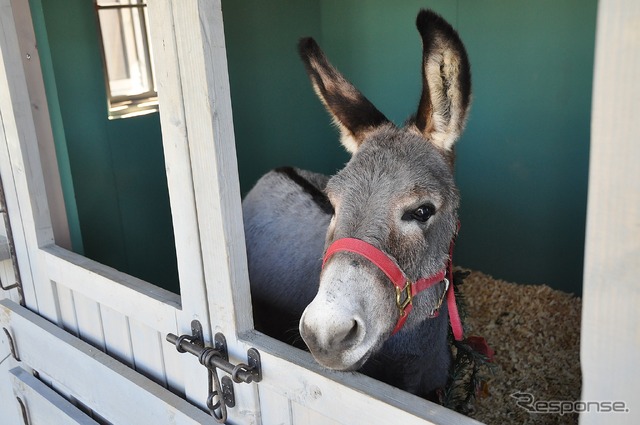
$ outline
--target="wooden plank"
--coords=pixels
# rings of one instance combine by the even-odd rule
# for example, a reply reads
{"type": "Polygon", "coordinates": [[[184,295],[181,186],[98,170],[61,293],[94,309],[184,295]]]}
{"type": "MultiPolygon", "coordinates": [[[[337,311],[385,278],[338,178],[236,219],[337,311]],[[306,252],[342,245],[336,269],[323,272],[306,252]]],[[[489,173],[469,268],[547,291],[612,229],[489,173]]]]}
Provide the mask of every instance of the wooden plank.
{"type": "MultiPolygon", "coordinates": [[[[198,217],[204,213],[196,202],[192,169],[192,145],[199,142],[188,126],[185,105],[193,100],[183,90],[183,83],[191,77],[184,70],[202,65],[201,61],[193,62],[178,53],[179,49],[193,49],[193,56],[201,55],[196,44],[185,43],[173,29],[178,25],[189,33],[200,33],[200,27],[204,23],[197,16],[186,22],[176,15],[174,9],[188,8],[192,13],[196,2],[192,0],[177,3],[171,0],[157,0],[148,4],[151,39],[156,75],[164,153],[175,237],[179,277],[181,284],[182,311],[177,313],[178,334],[190,333],[191,320],[199,320],[203,326],[205,340],[210,342],[212,338],[209,310],[198,217]]],[[[207,380],[201,365],[184,356],[176,360],[175,352],[171,358],[179,363],[183,376],[177,378],[184,381],[184,390],[189,400],[204,406],[207,380]]],[[[206,4],[207,8],[219,8],[219,4],[206,4]]],[[[171,380],[172,370],[167,369],[170,386],[171,380]]],[[[214,158],[202,158],[204,162],[214,158]]],[[[232,332],[227,337],[232,337],[236,333],[232,332]]]]}
{"type": "Polygon", "coordinates": [[[58,285],[56,282],[52,282],[56,296],[55,296],[57,303],[60,317],[60,321],[59,325],[69,332],[79,337],[78,328],[78,321],[77,321],[75,304],[73,296],[73,291],[63,285],[58,285]]]}
{"type": "Polygon", "coordinates": [[[97,423],[54,391],[38,380],[32,375],[18,366],[10,371],[12,384],[13,384],[15,396],[21,399],[25,404],[27,410],[30,425],[68,424],[87,425],[97,425],[97,423]]]}
{"type": "Polygon", "coordinates": [[[294,402],[292,405],[292,411],[293,423],[297,424],[314,425],[340,425],[340,423],[330,419],[326,416],[317,411],[313,410],[294,402]]]}
{"type": "MultiPolygon", "coordinates": [[[[22,421],[22,416],[19,407],[15,402],[15,397],[13,393],[13,388],[9,376],[9,371],[18,365],[18,362],[11,357],[9,342],[4,333],[0,330],[0,355],[0,401],[0,416],[3,424],[20,424],[22,421]]],[[[0,291],[0,298],[2,298],[3,293],[0,291]]]]}
{"type": "Polygon", "coordinates": [[[133,367],[134,361],[131,334],[129,328],[129,321],[127,317],[104,305],[100,305],[100,314],[102,322],[102,328],[105,342],[106,352],[128,366],[133,367]]]}
{"type": "Polygon", "coordinates": [[[47,202],[46,192],[39,155],[37,137],[19,44],[13,10],[10,0],[0,0],[0,81],[0,117],[2,121],[0,131],[0,167],[20,270],[27,305],[52,321],[59,322],[52,286],[43,271],[36,262],[38,247],[52,244],[54,240],[47,202]]]}
{"type": "Polygon", "coordinates": [[[0,305],[0,325],[11,329],[23,363],[44,372],[72,392],[73,396],[115,425],[138,425],[211,424],[211,417],[194,406],[104,353],[103,353],[28,310],[8,300],[1,300],[0,305]]]}
{"type": "Polygon", "coordinates": [[[208,321],[202,319],[207,316],[206,293],[198,227],[198,223],[189,152],[189,144],[184,111],[180,71],[178,61],[171,0],[159,0],[149,3],[148,8],[149,20],[159,102],[161,106],[160,115],[163,144],[175,239],[182,302],[188,311],[195,316],[186,317],[185,331],[189,331],[191,319],[198,319],[208,326],[204,330],[209,337],[208,321]]]}
{"type": "Polygon", "coordinates": [[[295,422],[292,421],[292,408],[289,399],[271,390],[265,386],[259,386],[260,412],[261,420],[263,424],[283,425],[291,425],[295,422]]]}
{"type": "MultiPolygon", "coordinates": [[[[175,41],[185,122],[197,221],[206,290],[206,298],[212,331],[225,333],[231,358],[235,361],[246,361],[246,354],[236,342],[237,333],[253,328],[253,324],[240,200],[240,195],[227,68],[223,20],[220,0],[188,0],[172,3],[175,41]]],[[[229,411],[230,421],[245,422],[256,422],[259,408],[255,386],[237,386],[236,391],[236,408],[229,411]]]]}
{"type": "MultiPolygon", "coordinates": [[[[162,356],[164,360],[164,368],[166,376],[166,380],[167,388],[171,390],[174,394],[177,394],[183,397],[187,397],[186,390],[187,382],[185,368],[184,364],[188,362],[188,358],[176,350],[175,346],[166,342],[166,333],[161,333],[161,342],[162,356]]],[[[199,377],[203,374],[200,363],[196,364],[192,364],[191,367],[199,377]]],[[[202,396],[202,393],[198,393],[201,400],[202,396]]],[[[204,382],[204,378],[200,379],[204,382]]]]}
{"type": "Polygon", "coordinates": [[[207,284],[207,299],[215,328],[228,335],[253,328],[240,199],[240,194],[228,77],[223,23],[220,1],[190,0],[174,4],[174,25],[180,69],[182,92],[196,205],[198,225],[202,255],[204,259],[204,274],[207,284]]]}
{"type": "Polygon", "coordinates": [[[16,24],[18,40],[26,82],[41,161],[45,188],[54,237],[57,245],[71,249],[71,243],[68,223],[52,129],[42,72],[41,64],[28,1],[10,0],[16,24]]]}
{"type": "Polygon", "coordinates": [[[310,354],[294,348],[257,332],[253,331],[241,336],[247,347],[255,347],[260,351],[263,370],[263,381],[258,384],[261,392],[263,386],[302,406],[321,413],[331,420],[342,424],[367,423],[386,424],[445,424],[449,425],[468,424],[480,424],[477,421],[361,374],[330,371],[319,366],[312,358],[310,354]]]}
{"type": "Polygon", "coordinates": [[[64,286],[90,299],[98,300],[102,304],[126,316],[146,324],[155,329],[170,332],[175,332],[175,318],[176,310],[180,308],[180,300],[179,296],[156,286],[56,246],[50,246],[42,249],[39,254],[46,264],[49,277],[59,285],[64,286]]]}
{"type": "MultiPolygon", "coordinates": [[[[80,338],[102,351],[106,351],[102,320],[99,304],[93,299],[85,296],[79,293],[74,293],[73,295],[75,310],[78,326],[78,333],[80,338]]],[[[91,286],[91,281],[86,281],[87,286],[91,286]]]]}
{"type": "Polygon", "coordinates": [[[162,346],[163,341],[159,332],[135,320],[130,319],[129,324],[133,353],[134,366],[136,370],[166,388],[166,374],[162,346]]]}
{"type": "Polygon", "coordinates": [[[581,361],[583,373],[583,388],[582,399],[586,401],[621,401],[632,413],[605,413],[592,411],[580,415],[580,424],[638,424],[638,407],[640,403],[640,374],[632,365],[636,365],[640,346],[640,323],[638,319],[640,260],[640,168],[637,163],[640,156],[640,50],[640,2],[633,0],[601,0],[598,11],[594,79],[590,161],[581,342],[581,361]]]}

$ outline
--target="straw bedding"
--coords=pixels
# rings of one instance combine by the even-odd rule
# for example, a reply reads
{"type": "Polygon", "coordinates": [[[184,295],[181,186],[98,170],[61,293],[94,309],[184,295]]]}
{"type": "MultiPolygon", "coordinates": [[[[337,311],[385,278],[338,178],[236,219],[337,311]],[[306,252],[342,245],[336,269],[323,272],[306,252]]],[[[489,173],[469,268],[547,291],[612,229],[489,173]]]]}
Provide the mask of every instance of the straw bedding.
{"type": "Polygon", "coordinates": [[[467,317],[465,323],[466,335],[482,335],[495,351],[493,373],[485,370],[488,385],[478,394],[473,411],[468,415],[487,424],[575,424],[578,419],[576,414],[530,413],[516,404],[516,399],[510,395],[519,391],[532,394],[536,401],[566,400],[573,401],[580,399],[581,377],[579,358],[581,298],[541,285],[520,285],[494,279],[480,272],[471,272],[460,287],[466,303],[467,317]]]}

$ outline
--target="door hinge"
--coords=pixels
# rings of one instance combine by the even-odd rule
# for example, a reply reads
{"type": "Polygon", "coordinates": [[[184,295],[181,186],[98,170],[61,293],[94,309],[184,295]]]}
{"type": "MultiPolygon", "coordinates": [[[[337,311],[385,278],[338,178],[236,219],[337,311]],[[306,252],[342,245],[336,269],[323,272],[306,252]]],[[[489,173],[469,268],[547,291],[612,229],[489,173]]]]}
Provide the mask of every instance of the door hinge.
{"type": "Polygon", "coordinates": [[[15,283],[6,286],[0,279],[0,289],[7,291],[14,289],[16,289],[18,293],[20,305],[25,306],[25,299],[24,294],[17,257],[11,225],[9,217],[3,183],[0,176],[0,213],[3,217],[6,234],[8,249],[13,268],[15,280],[15,283]]]}
{"type": "Polygon", "coordinates": [[[20,397],[16,397],[16,399],[20,407],[22,415],[22,417],[24,425],[30,425],[29,417],[28,414],[26,406],[22,399],[20,397]]]}
{"type": "Polygon", "coordinates": [[[235,398],[233,383],[243,383],[260,382],[262,378],[260,355],[256,349],[250,348],[247,352],[247,363],[240,363],[236,365],[229,362],[226,340],[223,334],[217,333],[214,337],[214,347],[206,347],[204,341],[202,327],[199,321],[195,320],[191,323],[192,334],[178,336],[171,333],[167,334],[166,340],[175,346],[179,353],[190,353],[196,356],[201,364],[208,369],[208,382],[209,392],[206,403],[210,413],[218,423],[225,423],[227,418],[226,407],[235,407],[235,398]],[[228,373],[221,380],[218,376],[218,369],[228,373]]]}
{"type": "Polygon", "coordinates": [[[2,328],[6,336],[9,343],[10,352],[12,356],[16,361],[21,362],[21,360],[18,355],[15,343],[11,334],[8,329],[3,327],[4,328],[2,328]]]}

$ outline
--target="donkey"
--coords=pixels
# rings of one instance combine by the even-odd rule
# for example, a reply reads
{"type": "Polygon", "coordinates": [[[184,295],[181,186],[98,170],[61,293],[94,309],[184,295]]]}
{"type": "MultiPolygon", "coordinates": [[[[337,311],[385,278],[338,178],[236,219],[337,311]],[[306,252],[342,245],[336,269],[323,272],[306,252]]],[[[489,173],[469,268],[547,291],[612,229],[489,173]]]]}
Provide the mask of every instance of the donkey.
{"type": "Polygon", "coordinates": [[[301,39],[298,49],[314,89],[340,131],[341,143],[353,155],[345,167],[331,178],[299,169],[283,168],[272,171],[261,178],[242,202],[256,328],[285,341],[291,341],[291,330],[299,323],[299,333],[316,361],[327,368],[345,371],[357,370],[419,396],[430,398],[447,383],[451,357],[448,341],[448,310],[452,304],[442,302],[453,293],[443,271],[450,260],[450,244],[456,232],[459,194],[454,182],[454,144],[463,130],[470,105],[471,89],[470,67],[465,49],[456,31],[433,11],[420,10],[416,22],[423,44],[422,76],[423,88],[416,113],[400,128],[391,122],[331,65],[315,41],[310,38],[301,39]],[[420,282],[424,285],[420,293],[414,286],[420,282]]]}

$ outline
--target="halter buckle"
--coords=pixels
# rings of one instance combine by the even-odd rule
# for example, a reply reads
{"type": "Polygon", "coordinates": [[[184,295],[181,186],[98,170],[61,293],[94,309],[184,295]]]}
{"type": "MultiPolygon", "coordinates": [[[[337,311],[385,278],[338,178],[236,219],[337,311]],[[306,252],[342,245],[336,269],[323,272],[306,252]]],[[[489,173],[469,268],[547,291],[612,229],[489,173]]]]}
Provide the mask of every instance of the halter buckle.
{"type": "Polygon", "coordinates": [[[405,288],[395,287],[396,293],[396,303],[400,313],[400,316],[403,317],[406,315],[405,310],[412,302],[412,294],[411,290],[412,288],[412,284],[410,281],[406,281],[405,288]]]}

